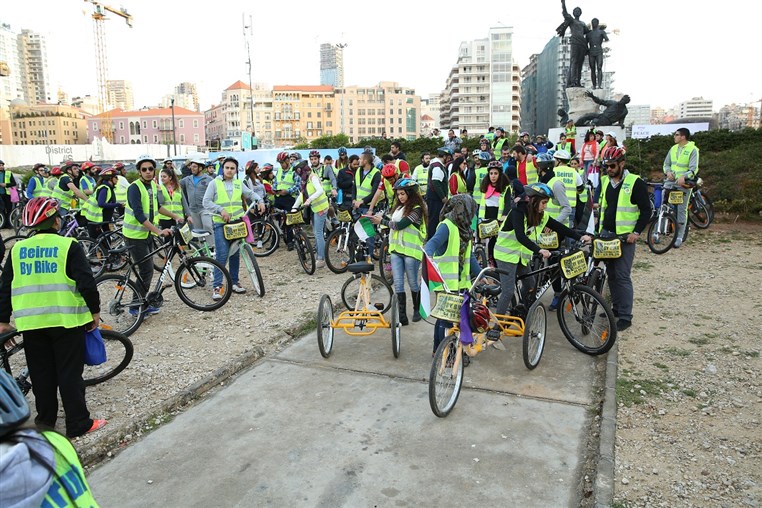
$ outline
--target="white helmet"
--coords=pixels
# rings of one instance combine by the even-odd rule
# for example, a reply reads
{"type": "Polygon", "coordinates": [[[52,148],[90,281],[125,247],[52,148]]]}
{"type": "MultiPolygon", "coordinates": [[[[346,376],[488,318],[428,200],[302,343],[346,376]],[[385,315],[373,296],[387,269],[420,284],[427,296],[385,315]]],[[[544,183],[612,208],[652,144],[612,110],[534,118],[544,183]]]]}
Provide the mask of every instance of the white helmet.
{"type": "Polygon", "coordinates": [[[563,150],[557,150],[553,155],[554,158],[563,160],[567,161],[571,159],[571,157],[570,153],[566,150],[561,149],[563,150]]]}
{"type": "Polygon", "coordinates": [[[140,155],[136,160],[136,165],[139,169],[140,164],[145,161],[149,161],[153,163],[155,169],[158,165],[155,159],[151,156],[147,154],[143,154],[145,155],[140,155]]]}

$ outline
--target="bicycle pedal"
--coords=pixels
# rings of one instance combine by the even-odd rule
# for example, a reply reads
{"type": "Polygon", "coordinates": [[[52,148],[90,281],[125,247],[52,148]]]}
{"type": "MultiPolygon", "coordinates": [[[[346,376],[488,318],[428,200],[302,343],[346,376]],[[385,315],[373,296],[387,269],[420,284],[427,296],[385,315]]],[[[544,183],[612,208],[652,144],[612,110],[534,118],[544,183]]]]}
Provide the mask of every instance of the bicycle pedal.
{"type": "Polygon", "coordinates": [[[380,311],[383,310],[384,306],[382,303],[374,303],[373,305],[376,309],[380,311]]]}

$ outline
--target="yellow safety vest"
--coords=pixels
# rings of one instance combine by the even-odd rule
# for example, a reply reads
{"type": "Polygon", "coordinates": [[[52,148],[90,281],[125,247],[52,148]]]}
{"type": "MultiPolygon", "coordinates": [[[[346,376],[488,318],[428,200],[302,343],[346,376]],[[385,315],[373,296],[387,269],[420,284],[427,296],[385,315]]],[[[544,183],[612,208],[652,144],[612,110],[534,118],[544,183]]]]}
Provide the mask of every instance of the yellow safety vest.
{"type": "Polygon", "coordinates": [[[336,172],[332,166],[321,165],[316,169],[314,168],[311,170],[317,174],[317,170],[321,171],[319,173],[324,191],[326,195],[330,194],[333,188],[330,178],[326,173],[327,169],[334,173],[334,177],[336,176],[336,172]]]}
{"type": "MultiPolygon", "coordinates": [[[[675,144],[670,150],[669,154],[671,163],[671,170],[677,179],[689,172],[689,165],[691,154],[695,150],[697,154],[697,160],[699,155],[699,149],[696,147],[694,142],[690,141],[683,148],[679,156],[677,154],[680,145],[675,144]]],[[[698,174],[698,159],[697,161],[697,167],[693,178],[698,174]]]]}
{"type": "Polygon", "coordinates": [[[445,252],[440,256],[434,256],[433,260],[437,265],[447,287],[451,291],[458,291],[462,289],[468,289],[470,286],[470,262],[471,242],[470,240],[466,248],[467,255],[461,271],[459,264],[459,253],[460,239],[458,227],[448,218],[441,222],[448,228],[448,242],[445,252]]]}
{"type": "Polygon", "coordinates": [[[501,155],[502,147],[505,143],[507,140],[507,138],[502,137],[496,141],[493,140],[492,146],[493,150],[494,159],[499,160],[501,155]]]}
{"type": "Polygon", "coordinates": [[[379,172],[377,168],[373,167],[364,178],[362,175],[363,169],[359,167],[355,174],[356,199],[361,200],[375,192],[375,189],[372,188],[372,181],[379,172]]]}
{"type": "MultiPolygon", "coordinates": [[[[636,174],[628,173],[620,184],[621,186],[618,196],[615,220],[616,235],[622,235],[632,233],[639,218],[639,207],[631,202],[632,193],[635,183],[639,178],[636,174]]],[[[600,200],[600,214],[599,231],[602,230],[603,222],[603,218],[607,207],[606,194],[607,189],[610,183],[610,179],[608,177],[602,184],[600,200]]]]}
{"type": "Polygon", "coordinates": [[[44,233],[21,241],[13,246],[11,254],[13,273],[11,288],[11,302],[17,330],[23,331],[57,327],[75,328],[91,322],[92,316],[74,281],[66,273],[66,265],[70,246],[77,241],[73,238],[44,233]]]}
{"type": "Polygon", "coordinates": [[[84,474],[81,464],[74,448],[67,438],[55,432],[43,430],[42,435],[53,447],[55,464],[55,474],[52,482],[49,487],[42,505],[44,507],[69,507],[98,508],[84,474]]]}
{"type": "MultiPolygon", "coordinates": [[[[456,172],[455,175],[456,175],[457,183],[457,193],[459,194],[463,194],[467,193],[467,188],[465,180],[460,174],[456,172]]],[[[449,189],[449,181],[448,183],[448,191],[449,189]]]]}
{"type": "Polygon", "coordinates": [[[45,179],[39,175],[35,175],[30,178],[30,180],[34,179],[36,182],[35,187],[33,191],[33,198],[46,196],[46,192],[45,179]]]}
{"type": "MultiPolygon", "coordinates": [[[[162,207],[168,211],[180,216],[183,216],[182,197],[181,189],[175,189],[171,197],[168,190],[164,185],[160,185],[160,190],[163,196],[163,202],[162,207]]],[[[158,213],[158,220],[170,220],[172,217],[158,213]]]]}
{"type": "Polygon", "coordinates": [[[489,171],[488,167],[480,167],[474,169],[475,173],[475,180],[473,192],[473,197],[476,203],[481,203],[481,199],[482,193],[481,188],[481,184],[485,176],[487,176],[489,171]]]}
{"type": "Polygon", "coordinates": [[[277,179],[276,191],[288,191],[294,184],[294,171],[289,168],[285,169],[281,168],[278,172],[277,179]]]}
{"type": "MultiPolygon", "coordinates": [[[[77,199],[74,194],[73,190],[67,188],[66,192],[60,188],[60,178],[54,189],[52,196],[54,198],[59,202],[59,207],[67,211],[72,208],[76,208],[77,204],[77,199]]],[[[71,179],[71,180],[73,184],[73,179],[71,179]]]]}
{"type": "Polygon", "coordinates": [[[45,197],[53,197],[55,190],[58,186],[59,178],[57,177],[51,176],[46,183],[45,197]]]}
{"type": "MultiPolygon", "coordinates": [[[[129,186],[137,186],[140,192],[143,212],[149,222],[153,222],[159,208],[158,201],[158,186],[153,180],[150,182],[151,190],[151,199],[150,203],[147,190],[141,180],[137,180],[129,186]]],[[[125,212],[123,224],[123,236],[132,239],[146,239],[149,235],[149,230],[141,223],[136,218],[133,211],[128,202],[125,207],[125,212]]]]}
{"type": "Polygon", "coordinates": [[[80,179],[79,186],[83,193],[87,190],[94,190],[96,183],[95,179],[87,175],[83,174],[80,179]]]}
{"type": "Polygon", "coordinates": [[[420,193],[422,195],[424,195],[427,189],[428,175],[429,171],[428,167],[424,167],[421,163],[420,165],[416,167],[414,171],[416,175],[416,180],[418,184],[420,193]]]}
{"type": "MultiPolygon", "coordinates": [[[[505,192],[511,192],[511,187],[507,186],[504,190],[499,196],[498,215],[498,219],[503,215],[505,192]]],[[[486,218],[486,207],[487,209],[486,200],[486,193],[481,195],[478,217],[482,219],[486,218]]]]}
{"type": "MultiPolygon", "coordinates": [[[[313,213],[319,213],[327,209],[329,205],[327,196],[324,190],[323,193],[316,199],[311,202],[310,207],[313,213]]],[[[307,182],[306,187],[307,192],[308,196],[309,196],[316,192],[317,190],[310,177],[307,182]]]]}
{"type": "Polygon", "coordinates": [[[114,190],[116,197],[116,201],[122,204],[126,203],[127,199],[127,190],[129,186],[129,182],[126,187],[121,183],[127,179],[122,175],[118,175],[118,181],[116,186],[114,190]]]}
{"type": "MultiPolygon", "coordinates": [[[[215,203],[223,208],[230,216],[231,221],[241,218],[244,214],[244,210],[242,204],[242,182],[239,180],[232,180],[233,186],[232,196],[229,196],[224,184],[222,177],[217,177],[213,180],[216,186],[216,194],[215,203]]],[[[220,217],[214,214],[212,222],[224,224],[226,222],[220,217]]]]}
{"type": "MultiPolygon", "coordinates": [[[[389,251],[393,253],[410,257],[420,261],[422,260],[422,247],[424,243],[426,235],[426,226],[421,216],[421,224],[418,228],[412,223],[401,230],[391,230],[390,234],[389,251]]],[[[413,210],[420,210],[420,206],[416,206],[413,210]]]]}
{"type": "MultiPolygon", "coordinates": [[[[509,263],[528,265],[532,255],[532,251],[526,247],[517,240],[515,230],[503,231],[504,221],[499,231],[495,245],[494,252],[494,259],[509,263]]],[[[528,227],[526,214],[524,218],[524,229],[528,238],[537,244],[538,238],[544,229],[550,217],[544,212],[539,225],[532,228],[528,227]]],[[[505,220],[511,220],[509,215],[505,220]]]]}
{"type": "MultiPolygon", "coordinates": [[[[578,202],[585,203],[588,201],[587,192],[587,186],[584,184],[582,192],[577,194],[577,198],[578,202]]],[[[585,180],[585,170],[583,166],[579,166],[577,169],[577,173],[581,178],[584,183],[585,180]]]]}
{"type": "Polygon", "coordinates": [[[113,202],[113,198],[114,194],[111,186],[104,183],[102,183],[96,187],[94,191],[89,197],[82,207],[85,218],[89,221],[94,222],[103,222],[103,209],[98,204],[97,199],[97,195],[102,187],[108,189],[107,193],[106,202],[113,202]]]}
{"type": "Polygon", "coordinates": [[[560,179],[564,184],[567,198],[573,210],[575,208],[577,200],[577,173],[575,169],[569,166],[558,166],[554,169],[555,177],[560,179]]]}
{"type": "Polygon", "coordinates": [[[533,159],[532,161],[527,160],[526,162],[525,171],[528,185],[531,184],[539,182],[539,175],[533,159]]]}

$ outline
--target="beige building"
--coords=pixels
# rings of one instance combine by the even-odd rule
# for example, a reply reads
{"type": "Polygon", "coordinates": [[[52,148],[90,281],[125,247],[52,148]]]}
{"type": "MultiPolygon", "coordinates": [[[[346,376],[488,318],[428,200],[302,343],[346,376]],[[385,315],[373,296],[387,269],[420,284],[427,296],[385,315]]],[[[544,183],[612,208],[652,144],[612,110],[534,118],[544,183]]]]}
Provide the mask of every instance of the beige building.
{"type": "Polygon", "coordinates": [[[332,119],[325,119],[331,122],[326,128],[337,133],[341,132],[347,135],[353,143],[361,139],[387,137],[391,139],[402,138],[411,140],[418,138],[421,112],[421,100],[412,88],[401,87],[397,82],[381,82],[377,85],[370,87],[351,86],[335,89],[335,102],[338,115],[338,124],[332,119]]]}
{"type": "Polygon", "coordinates": [[[109,106],[109,109],[120,109],[126,111],[132,111],[134,108],[133,92],[131,82],[123,80],[108,80],[106,85],[107,91],[107,102],[109,106]]]}
{"type": "Polygon", "coordinates": [[[303,86],[282,85],[273,87],[272,96],[272,103],[274,131],[274,143],[275,147],[284,146],[290,146],[298,143],[309,142],[322,136],[337,134],[334,89],[331,85],[303,86]]]}
{"type": "Polygon", "coordinates": [[[83,144],[87,143],[87,122],[88,114],[74,107],[63,105],[40,104],[31,106],[15,101],[11,106],[12,126],[12,144],[19,145],[52,145],[83,144]]]}
{"type": "Polygon", "coordinates": [[[239,80],[224,90],[221,96],[221,103],[212,107],[204,112],[206,124],[206,138],[209,146],[235,150],[245,146],[245,140],[253,131],[257,141],[257,146],[261,148],[273,146],[273,104],[272,91],[263,83],[254,83],[253,88],[239,80]]]}
{"type": "Polygon", "coordinates": [[[24,85],[24,95],[26,102],[30,104],[49,103],[53,101],[53,91],[50,84],[47,59],[47,55],[45,38],[40,34],[24,28],[18,36],[19,61],[24,85]]]}

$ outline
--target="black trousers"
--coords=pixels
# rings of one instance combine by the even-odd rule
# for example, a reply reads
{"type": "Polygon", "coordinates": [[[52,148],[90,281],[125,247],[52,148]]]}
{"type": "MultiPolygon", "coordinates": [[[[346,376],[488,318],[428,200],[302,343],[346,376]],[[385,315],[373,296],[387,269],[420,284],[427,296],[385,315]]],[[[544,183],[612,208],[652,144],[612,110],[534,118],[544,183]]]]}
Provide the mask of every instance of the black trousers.
{"type": "Polygon", "coordinates": [[[426,201],[427,205],[428,220],[427,229],[427,241],[435,234],[439,221],[439,216],[444,204],[441,199],[435,196],[436,197],[427,197],[426,201]]]}
{"type": "MultiPolygon", "coordinates": [[[[150,257],[138,265],[139,275],[142,285],[139,280],[136,289],[140,296],[145,296],[147,292],[151,290],[151,283],[154,271],[153,264],[153,259],[150,257]]],[[[130,254],[133,262],[137,262],[149,254],[152,250],[152,241],[150,235],[145,239],[139,239],[125,238],[126,244],[131,247],[130,254]]]]}
{"type": "Polygon", "coordinates": [[[35,423],[53,428],[57,420],[58,406],[57,389],[60,394],[65,413],[67,436],[74,437],[84,434],[89,430],[93,423],[86,405],[84,383],[82,378],[84,363],[84,327],[72,328],[56,327],[23,332],[24,348],[34,393],[37,412],[35,423]]]}
{"type": "Polygon", "coordinates": [[[0,195],[0,213],[2,213],[6,220],[5,222],[4,229],[8,229],[12,227],[9,220],[9,215],[12,209],[12,204],[10,196],[7,192],[4,194],[0,195]]]}

